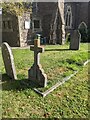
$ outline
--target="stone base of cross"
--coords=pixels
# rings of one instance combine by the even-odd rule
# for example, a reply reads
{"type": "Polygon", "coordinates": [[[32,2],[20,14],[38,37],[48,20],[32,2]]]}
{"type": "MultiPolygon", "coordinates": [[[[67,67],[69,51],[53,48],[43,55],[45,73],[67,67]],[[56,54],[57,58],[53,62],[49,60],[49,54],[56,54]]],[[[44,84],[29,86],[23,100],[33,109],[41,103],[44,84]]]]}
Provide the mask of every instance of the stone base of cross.
{"type": "Polygon", "coordinates": [[[33,66],[29,69],[28,74],[29,72],[28,76],[29,75],[30,82],[31,81],[38,85],[38,86],[45,87],[46,87],[47,83],[47,76],[44,72],[44,70],[43,70],[41,65],[37,65],[36,67],[33,63],[33,66]],[[35,74],[35,68],[36,70],[36,77],[35,74]]]}
{"type": "Polygon", "coordinates": [[[47,83],[47,76],[44,72],[44,70],[43,70],[41,65],[40,62],[40,53],[44,52],[44,47],[41,47],[40,44],[40,40],[39,39],[35,39],[34,42],[34,46],[32,45],[30,46],[30,50],[34,51],[34,63],[32,67],[28,70],[28,76],[29,80],[33,82],[42,87],[46,87],[47,83]]]}

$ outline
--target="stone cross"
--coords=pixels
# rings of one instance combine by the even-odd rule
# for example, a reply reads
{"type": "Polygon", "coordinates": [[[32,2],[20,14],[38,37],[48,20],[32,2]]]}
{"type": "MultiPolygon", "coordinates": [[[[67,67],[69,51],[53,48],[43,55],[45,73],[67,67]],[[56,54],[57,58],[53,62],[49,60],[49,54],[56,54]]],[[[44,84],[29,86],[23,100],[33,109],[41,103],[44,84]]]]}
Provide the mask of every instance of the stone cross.
{"type": "Polygon", "coordinates": [[[3,42],[1,49],[2,47],[2,56],[5,68],[6,72],[6,73],[11,79],[16,80],[17,78],[16,69],[15,68],[13,55],[10,47],[5,41],[4,44],[3,42]]]}
{"type": "Polygon", "coordinates": [[[34,46],[32,45],[30,46],[30,50],[34,51],[34,62],[33,66],[29,69],[28,74],[30,76],[28,76],[30,80],[39,85],[43,87],[46,87],[47,83],[47,77],[45,73],[44,74],[44,70],[43,70],[41,65],[40,64],[40,53],[44,52],[44,47],[41,47],[40,44],[40,39],[35,39],[34,42],[34,46]]]}
{"type": "Polygon", "coordinates": [[[34,42],[34,46],[30,46],[30,50],[34,51],[34,65],[36,66],[35,68],[34,75],[36,76],[37,69],[36,71],[37,68],[37,65],[41,64],[40,63],[40,53],[44,52],[44,48],[40,46],[40,41],[37,39],[35,39],[34,42]]]}

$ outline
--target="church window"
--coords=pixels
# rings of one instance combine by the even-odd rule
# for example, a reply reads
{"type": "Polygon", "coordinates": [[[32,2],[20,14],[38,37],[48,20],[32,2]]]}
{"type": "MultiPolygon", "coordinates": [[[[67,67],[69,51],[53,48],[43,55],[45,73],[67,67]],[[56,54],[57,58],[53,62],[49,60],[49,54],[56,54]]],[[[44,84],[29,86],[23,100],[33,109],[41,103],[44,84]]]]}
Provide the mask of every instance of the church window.
{"type": "Polygon", "coordinates": [[[65,19],[65,23],[67,28],[71,28],[72,26],[72,14],[71,7],[69,6],[67,6],[67,9],[65,19]]]}
{"type": "Polygon", "coordinates": [[[34,28],[40,28],[40,20],[34,20],[34,28]]]}
{"type": "Polygon", "coordinates": [[[7,21],[8,25],[7,27],[8,29],[12,29],[12,26],[11,21],[7,21]]]}
{"type": "Polygon", "coordinates": [[[2,24],[3,30],[4,31],[6,32],[13,31],[12,26],[12,21],[10,20],[3,20],[2,24]]]}
{"type": "Polygon", "coordinates": [[[3,29],[6,29],[6,21],[3,21],[3,29]]]}
{"type": "Polygon", "coordinates": [[[88,31],[87,26],[85,22],[81,22],[78,28],[81,35],[81,41],[83,42],[87,42],[88,40],[88,31]]]}

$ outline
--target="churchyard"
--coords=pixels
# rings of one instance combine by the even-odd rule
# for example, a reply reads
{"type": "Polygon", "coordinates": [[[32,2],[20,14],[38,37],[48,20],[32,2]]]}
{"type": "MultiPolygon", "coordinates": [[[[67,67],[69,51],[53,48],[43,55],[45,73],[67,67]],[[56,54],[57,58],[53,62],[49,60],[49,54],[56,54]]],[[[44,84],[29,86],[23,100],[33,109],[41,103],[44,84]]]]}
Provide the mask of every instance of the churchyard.
{"type": "Polygon", "coordinates": [[[88,59],[89,54],[88,51],[88,43],[80,43],[80,49],[78,50],[69,50],[69,44],[61,45],[63,46],[57,45],[48,45],[44,46],[45,50],[44,53],[40,53],[40,64],[41,64],[44,71],[47,76],[47,86],[43,88],[44,87],[38,87],[30,83],[28,79],[28,70],[30,69],[34,62],[34,55],[33,51],[30,50],[30,47],[23,49],[25,48],[12,48],[12,52],[14,57],[14,61],[17,75],[17,80],[13,80],[9,78],[6,74],[0,50],[0,60],[2,64],[0,69],[2,74],[2,117],[7,118],[87,118],[88,116],[88,92],[89,88],[88,79],[88,67],[87,63],[85,66],[83,65],[88,59]],[[34,88],[41,92],[45,92],[46,91],[56,84],[61,81],[68,76],[69,76],[75,72],[75,71],[79,71],[76,74],[63,84],[50,93],[45,97],[43,97],[39,94],[35,92],[34,88]]]}

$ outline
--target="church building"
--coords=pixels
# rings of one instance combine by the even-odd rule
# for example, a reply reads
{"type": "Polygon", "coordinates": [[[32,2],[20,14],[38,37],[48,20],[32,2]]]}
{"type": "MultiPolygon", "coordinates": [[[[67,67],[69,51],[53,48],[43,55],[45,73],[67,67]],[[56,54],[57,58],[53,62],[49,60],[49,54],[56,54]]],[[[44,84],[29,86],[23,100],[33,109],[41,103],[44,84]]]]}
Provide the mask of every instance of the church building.
{"type": "Polygon", "coordinates": [[[2,42],[6,41],[7,42],[8,42],[10,46],[17,46],[21,47],[33,44],[33,42],[35,34],[39,34],[43,37],[41,38],[46,38],[46,43],[49,44],[59,44],[61,45],[65,43],[65,37],[66,37],[68,33],[72,33],[74,29],[75,30],[80,29],[81,31],[82,27],[86,31],[90,30],[90,2],[34,2],[32,5],[32,14],[25,12],[22,16],[18,16],[12,15],[8,13],[4,14],[2,14],[2,42]]]}

